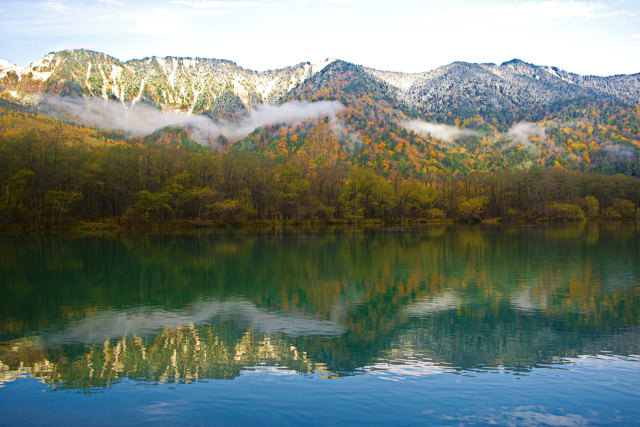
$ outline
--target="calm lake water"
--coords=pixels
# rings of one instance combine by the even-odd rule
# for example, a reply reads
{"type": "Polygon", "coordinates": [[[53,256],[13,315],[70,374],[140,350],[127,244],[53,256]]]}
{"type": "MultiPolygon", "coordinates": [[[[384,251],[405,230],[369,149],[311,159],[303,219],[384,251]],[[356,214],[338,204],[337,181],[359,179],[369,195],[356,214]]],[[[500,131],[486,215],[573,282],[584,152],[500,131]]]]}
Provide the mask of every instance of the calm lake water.
{"type": "Polygon", "coordinates": [[[117,238],[77,237],[3,238],[0,242],[0,424],[280,424],[486,424],[632,424],[640,422],[640,232],[631,224],[583,224],[567,226],[489,227],[452,226],[402,230],[147,235],[117,238]]]}

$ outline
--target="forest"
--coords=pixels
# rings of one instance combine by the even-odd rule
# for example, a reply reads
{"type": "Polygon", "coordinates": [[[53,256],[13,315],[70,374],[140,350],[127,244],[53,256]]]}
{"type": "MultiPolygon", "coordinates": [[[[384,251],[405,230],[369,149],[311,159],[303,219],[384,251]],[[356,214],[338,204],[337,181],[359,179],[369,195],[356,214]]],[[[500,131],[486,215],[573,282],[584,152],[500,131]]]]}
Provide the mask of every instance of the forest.
{"type": "MultiPolygon", "coordinates": [[[[609,174],[554,165],[533,165],[526,167],[475,168],[446,166],[455,156],[430,151],[436,168],[422,167],[416,160],[407,168],[382,156],[374,164],[334,135],[327,120],[313,120],[297,125],[306,132],[289,133],[286,126],[260,129],[243,142],[226,149],[207,148],[193,142],[187,130],[170,128],[146,137],[128,138],[120,132],[102,131],[73,125],[18,109],[3,108],[0,118],[0,226],[2,230],[35,230],[96,224],[125,229],[161,225],[170,227],[239,226],[279,227],[288,225],[350,224],[363,225],[455,221],[471,222],[488,221],[519,222],[548,221],[580,221],[588,218],[611,219],[636,219],[640,200],[640,179],[632,174],[609,174]],[[277,142],[281,152],[246,147],[252,143],[268,144],[269,138],[277,142]],[[292,150],[290,146],[301,139],[306,142],[292,150]]],[[[589,158],[586,145],[565,135],[556,137],[576,147],[576,153],[584,146],[587,156],[569,153],[569,157],[589,158]]],[[[365,138],[365,153],[374,146],[379,148],[384,142],[373,143],[365,138]]],[[[400,149],[418,151],[406,141],[400,149]]]]}

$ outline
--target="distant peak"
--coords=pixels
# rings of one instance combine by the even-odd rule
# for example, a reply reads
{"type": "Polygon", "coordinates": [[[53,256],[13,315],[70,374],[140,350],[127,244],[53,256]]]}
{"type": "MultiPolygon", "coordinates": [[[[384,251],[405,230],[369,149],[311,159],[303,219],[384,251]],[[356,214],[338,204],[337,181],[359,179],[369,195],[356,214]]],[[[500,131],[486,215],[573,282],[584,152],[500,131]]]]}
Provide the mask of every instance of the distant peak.
{"type": "Polygon", "coordinates": [[[312,67],[314,71],[320,71],[327,67],[329,65],[337,61],[337,59],[335,58],[327,58],[322,60],[316,61],[310,64],[312,67]]]}
{"type": "Polygon", "coordinates": [[[41,61],[46,59],[50,60],[61,57],[66,58],[84,59],[97,60],[109,60],[117,62],[121,62],[119,59],[105,53],[82,48],[75,49],[68,49],[55,52],[51,52],[39,61],[41,61]]]}
{"type": "Polygon", "coordinates": [[[13,72],[17,74],[21,74],[23,72],[23,68],[9,62],[3,59],[0,59],[0,78],[2,78],[6,76],[9,72],[13,72]]]}
{"type": "Polygon", "coordinates": [[[520,66],[537,67],[533,64],[529,63],[517,58],[515,58],[508,61],[502,63],[500,66],[520,66]]]}
{"type": "Polygon", "coordinates": [[[517,58],[515,58],[508,61],[506,61],[500,64],[500,65],[504,66],[505,65],[515,64],[526,63],[522,60],[517,58]]]}
{"type": "Polygon", "coordinates": [[[17,68],[17,65],[11,63],[3,59],[0,59],[0,68],[17,68]]]}

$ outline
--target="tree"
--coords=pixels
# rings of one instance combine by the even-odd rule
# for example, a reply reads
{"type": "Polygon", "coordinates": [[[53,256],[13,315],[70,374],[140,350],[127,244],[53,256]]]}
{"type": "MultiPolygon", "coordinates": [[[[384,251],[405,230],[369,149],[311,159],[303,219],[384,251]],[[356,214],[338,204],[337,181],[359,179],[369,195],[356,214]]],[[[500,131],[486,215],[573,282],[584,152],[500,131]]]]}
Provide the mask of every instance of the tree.
{"type": "Polygon", "coordinates": [[[437,193],[433,188],[413,178],[401,181],[396,187],[397,199],[396,207],[401,219],[401,225],[403,225],[405,216],[411,216],[415,217],[421,215],[424,211],[430,207],[431,203],[435,200],[437,193]]]}
{"type": "Polygon", "coordinates": [[[162,219],[172,208],[170,202],[172,197],[170,193],[165,191],[161,192],[151,192],[147,190],[142,190],[137,193],[137,199],[132,208],[134,214],[141,216],[145,221],[162,219]]]}
{"type": "Polygon", "coordinates": [[[458,218],[462,220],[469,221],[479,221],[485,212],[487,203],[487,198],[484,196],[477,196],[479,197],[462,198],[458,204],[458,218]]]}
{"type": "Polygon", "coordinates": [[[365,218],[383,218],[388,217],[391,209],[395,203],[395,193],[391,184],[382,177],[377,175],[370,169],[354,167],[350,172],[344,186],[340,199],[345,206],[345,212],[348,211],[347,205],[352,205],[353,220],[356,224],[359,213],[365,218]]]}
{"type": "Polygon", "coordinates": [[[55,223],[55,218],[57,213],[57,221],[58,223],[62,222],[63,216],[67,214],[71,209],[72,205],[81,200],[83,197],[81,193],[77,191],[70,192],[64,191],[50,191],[45,194],[45,204],[47,207],[51,214],[51,223],[55,223]]]}
{"type": "Polygon", "coordinates": [[[597,199],[595,197],[591,196],[586,196],[584,199],[584,203],[586,212],[586,216],[589,218],[596,218],[598,217],[599,209],[599,203],[597,199]]]}
{"type": "Polygon", "coordinates": [[[281,217],[286,219],[295,217],[298,222],[305,213],[303,208],[309,204],[309,195],[310,183],[304,176],[301,168],[290,163],[285,163],[277,166],[275,178],[276,192],[278,200],[278,211],[281,217]]]}

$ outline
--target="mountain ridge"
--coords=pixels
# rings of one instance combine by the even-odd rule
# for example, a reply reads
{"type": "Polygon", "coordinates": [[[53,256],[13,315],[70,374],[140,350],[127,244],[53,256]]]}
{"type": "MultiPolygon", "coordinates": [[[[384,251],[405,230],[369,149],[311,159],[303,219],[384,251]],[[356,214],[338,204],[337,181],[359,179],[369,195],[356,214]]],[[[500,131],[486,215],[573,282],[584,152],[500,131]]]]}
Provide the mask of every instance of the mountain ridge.
{"type": "Polygon", "coordinates": [[[278,104],[290,98],[293,91],[334,63],[345,63],[374,77],[386,86],[378,88],[391,94],[400,109],[407,113],[441,122],[452,122],[456,118],[467,118],[479,115],[485,119],[511,124],[517,120],[536,120],[551,106],[582,98],[599,99],[630,104],[640,104],[640,73],[605,77],[577,75],[552,66],[539,66],[515,58],[500,64],[457,61],[426,72],[412,73],[379,70],[337,59],[326,59],[317,63],[305,62],[273,70],[259,71],[244,68],[227,59],[157,56],[122,61],[105,53],[81,49],[52,52],[24,69],[4,61],[0,61],[0,83],[4,97],[25,102],[32,94],[45,93],[60,95],[93,96],[133,104],[142,103],[164,111],[206,114],[222,117],[265,103],[278,104]]]}
{"type": "MultiPolygon", "coordinates": [[[[259,70],[241,66],[236,62],[229,59],[208,57],[192,56],[178,56],[170,55],[164,56],[152,55],[141,58],[133,58],[126,60],[121,59],[103,52],[90,49],[79,48],[75,49],[65,49],[58,51],[52,51],[41,58],[32,62],[27,66],[21,67],[0,57],[0,67],[8,65],[21,69],[27,69],[38,63],[44,58],[53,55],[69,52],[83,52],[101,55],[122,63],[127,63],[135,61],[140,61],[157,58],[173,58],[181,60],[208,60],[226,62],[245,70],[260,73],[266,73],[272,71],[278,71],[292,66],[286,66],[259,70]]],[[[551,68],[584,77],[590,77],[603,78],[623,76],[635,76],[640,75],[640,71],[636,73],[603,75],[573,73],[555,66],[545,65],[538,65],[519,58],[515,57],[498,63],[492,62],[481,62],[477,63],[461,60],[457,60],[447,64],[428,70],[413,72],[407,72],[395,70],[383,70],[356,63],[338,58],[327,58],[325,59],[338,60],[354,64],[368,69],[393,73],[416,74],[421,74],[429,72],[445,66],[459,63],[466,64],[473,64],[491,66],[503,66],[511,64],[522,64],[534,67],[542,67],[551,68]]],[[[299,62],[295,65],[309,63],[313,62],[308,60],[299,62]]]]}
{"type": "Polygon", "coordinates": [[[20,76],[7,65],[0,75],[0,99],[12,100],[39,114],[107,132],[117,132],[139,144],[199,145],[220,151],[237,150],[254,152],[273,157],[296,158],[304,163],[345,162],[389,174],[397,171],[403,175],[430,176],[440,173],[461,173],[542,167],[640,175],[640,74],[607,78],[592,78],[571,74],[554,67],[540,67],[516,59],[498,65],[456,62],[425,73],[414,74],[378,71],[341,60],[328,60],[313,64],[304,62],[288,68],[263,72],[246,70],[229,60],[149,57],[124,63],[103,53],[78,50],[48,55],[20,76]]]}

